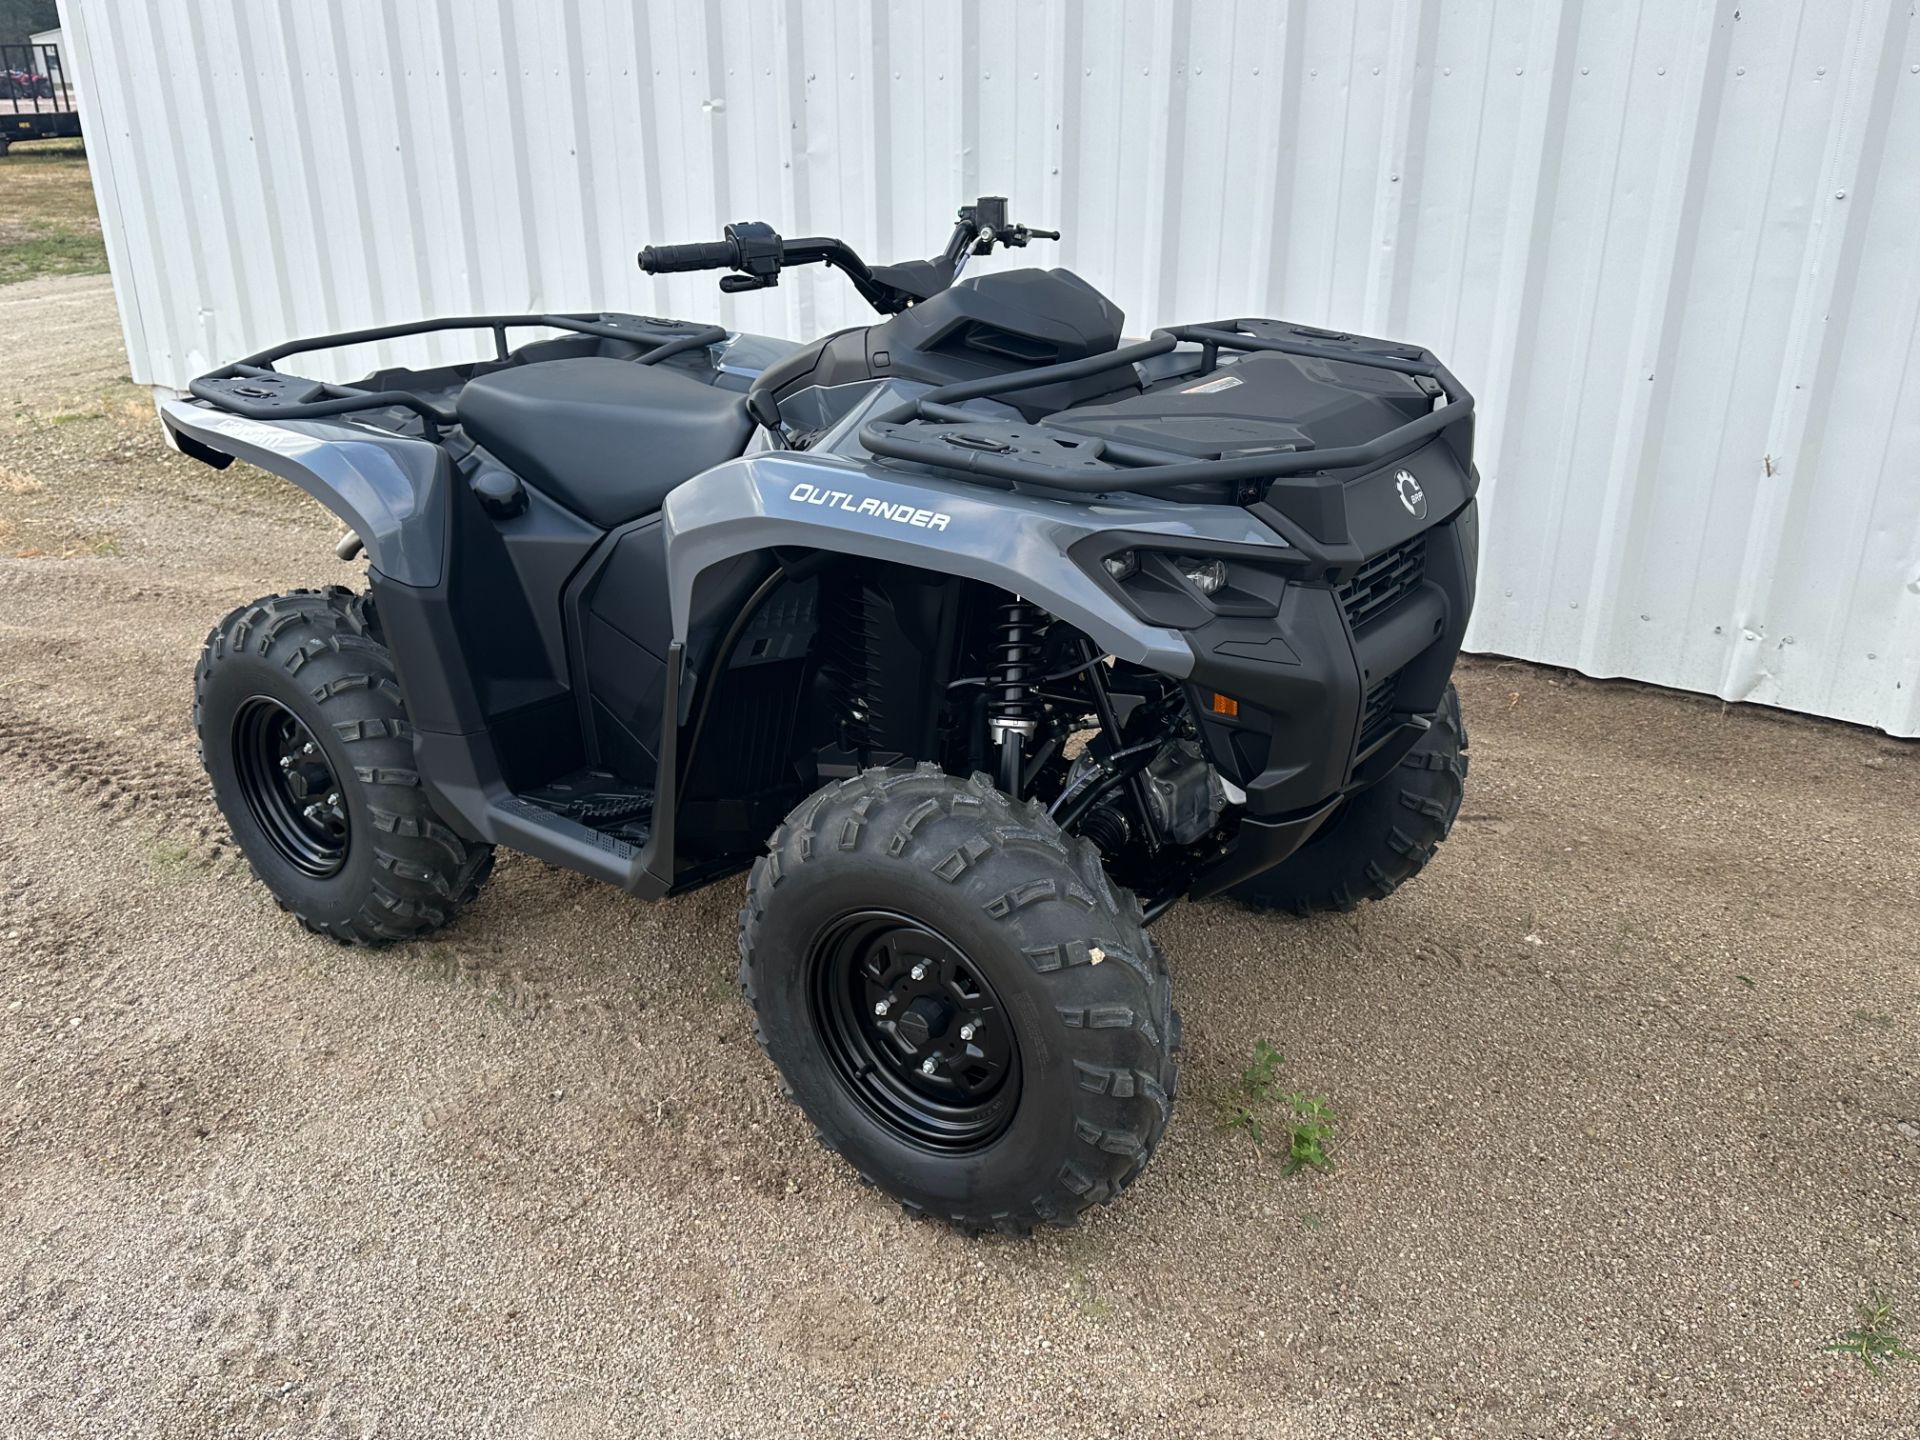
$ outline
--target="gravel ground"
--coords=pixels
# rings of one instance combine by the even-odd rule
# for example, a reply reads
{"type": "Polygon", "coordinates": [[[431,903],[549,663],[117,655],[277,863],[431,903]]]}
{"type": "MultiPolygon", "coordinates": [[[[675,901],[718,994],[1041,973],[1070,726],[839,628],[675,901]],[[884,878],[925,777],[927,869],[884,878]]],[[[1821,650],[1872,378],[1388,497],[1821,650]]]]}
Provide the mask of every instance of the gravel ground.
{"type": "Polygon", "coordinates": [[[1428,873],[1388,904],[1312,924],[1260,918],[1221,903],[1179,907],[1159,925],[1188,1025],[1182,1099],[1165,1148],[1129,1196],[1073,1232],[983,1242],[910,1221],[815,1145],[754,1046],[732,979],[738,881],[653,908],[511,855],[469,915],[437,942],[357,953],[302,934],[246,875],[210,802],[190,741],[190,666],[211,621],[254,594],[339,579],[330,520],[290,488],[238,467],[218,475],[165,452],[143,393],[129,385],[104,277],[0,288],[0,356],[14,383],[0,467],[0,1425],[4,1435],[623,1435],[1917,1436],[1920,1363],[1873,1379],[1858,1362],[1822,1352],[1877,1282],[1920,1323],[1919,747],[1854,729],[1482,659],[1461,675],[1475,764],[1461,825],[1428,873]],[[1220,1119],[1258,1038],[1284,1051],[1283,1082],[1327,1097],[1340,1115],[1336,1174],[1296,1176],[1220,1119]]]}

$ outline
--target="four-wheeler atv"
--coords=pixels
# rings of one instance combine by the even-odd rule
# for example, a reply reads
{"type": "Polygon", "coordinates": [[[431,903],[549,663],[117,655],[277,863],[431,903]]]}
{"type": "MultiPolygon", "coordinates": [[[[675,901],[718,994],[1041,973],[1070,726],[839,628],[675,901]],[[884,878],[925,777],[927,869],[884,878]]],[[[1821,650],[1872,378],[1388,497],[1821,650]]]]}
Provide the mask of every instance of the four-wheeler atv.
{"type": "Polygon", "coordinates": [[[798,345],[687,322],[617,314],[497,315],[390,327],[280,346],[204,377],[162,415],[178,447],[216,467],[238,457],[292,479],[351,526],[341,556],[366,548],[370,589],[293,592],[244,604],[212,630],[196,675],[196,727],[218,802],[261,881],[309,929],[355,944],[413,938],[447,925],[478,892],[500,843],[654,900],[748,869],[740,970],[762,1043],[826,1143],[910,1207],[976,1229],[1068,1223],[1136,1178],[1162,1136],[1173,1098],[1181,1028],[1148,923],[1180,897],[1222,895],[1307,913],[1384,895],[1424,865],[1457,813],[1467,757],[1451,672],[1472,601],[1477,542],[1470,397],[1429,352],[1260,318],[1177,327],[1122,346],[1120,310],[1071,272],[1025,269],[959,282],[966,257],[1037,238],[992,197],[967,208],[938,259],[871,268],[836,239],[784,240],[762,223],[731,225],[720,242],[643,250],[647,272],[724,268],[729,292],[773,286],[786,264],[831,264],[887,319],[798,345]],[[299,352],[458,328],[492,335],[492,359],[329,385],[277,368],[299,352]]]}

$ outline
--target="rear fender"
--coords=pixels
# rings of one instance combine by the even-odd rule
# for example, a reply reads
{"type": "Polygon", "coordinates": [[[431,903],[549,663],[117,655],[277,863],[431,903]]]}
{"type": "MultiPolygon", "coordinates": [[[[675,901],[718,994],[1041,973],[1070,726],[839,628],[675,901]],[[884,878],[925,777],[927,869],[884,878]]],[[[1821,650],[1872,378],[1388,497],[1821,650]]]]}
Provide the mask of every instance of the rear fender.
{"type": "Polygon", "coordinates": [[[712,618],[700,613],[699,578],[714,567],[752,553],[789,548],[859,555],[980,581],[1030,600],[1090,636],[1105,652],[1182,679],[1194,668],[1194,652],[1181,632],[1149,624],[1130,614],[1066,553],[1081,540],[1105,531],[1284,549],[1285,542],[1239,507],[1184,504],[1131,495],[1063,502],[900,470],[820,452],[765,451],[719,465],[670,492],[663,511],[674,633],[684,643],[693,627],[712,618]]]}
{"type": "Polygon", "coordinates": [[[384,436],[339,423],[314,420],[265,423],[178,399],[161,402],[160,417],[178,447],[216,467],[222,457],[238,458],[287,479],[311,495],[361,537],[373,567],[399,583],[422,588],[437,586],[444,572],[452,464],[440,446],[400,436],[384,436]]]}

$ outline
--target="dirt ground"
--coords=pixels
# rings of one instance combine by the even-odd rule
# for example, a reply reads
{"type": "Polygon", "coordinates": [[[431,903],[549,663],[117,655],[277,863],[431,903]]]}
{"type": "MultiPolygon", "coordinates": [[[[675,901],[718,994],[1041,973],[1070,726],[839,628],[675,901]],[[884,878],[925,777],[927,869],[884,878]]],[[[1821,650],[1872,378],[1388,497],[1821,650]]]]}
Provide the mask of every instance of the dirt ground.
{"type": "Polygon", "coordinates": [[[1293,1436],[1917,1436],[1920,1363],[1883,1376],[1824,1350],[1878,1284],[1920,1325],[1920,748],[1851,728],[1480,659],[1461,677],[1474,763],[1463,820],[1429,872],[1388,904],[1312,924],[1259,918],[1222,903],[1178,907],[1159,925],[1187,1023],[1182,1094],[1168,1142],[1137,1188],[1075,1232],[983,1242],[908,1220],[816,1145],[755,1047],[732,980],[739,881],[654,908],[510,855],[470,915],[436,942],[354,952],[301,933],[236,861],[192,751],[189,672],[207,627],[235,603],[280,588],[352,578],[328,553],[336,526],[290,488],[239,467],[217,474],[165,452],[144,393],[130,386],[104,276],[0,288],[0,806],[0,1434],[29,1436],[1230,1435],[1293,1436]],[[1284,1051],[1283,1083],[1325,1096],[1339,1114],[1335,1174],[1283,1176],[1280,1153],[1221,1123],[1257,1039],[1284,1051]]]}

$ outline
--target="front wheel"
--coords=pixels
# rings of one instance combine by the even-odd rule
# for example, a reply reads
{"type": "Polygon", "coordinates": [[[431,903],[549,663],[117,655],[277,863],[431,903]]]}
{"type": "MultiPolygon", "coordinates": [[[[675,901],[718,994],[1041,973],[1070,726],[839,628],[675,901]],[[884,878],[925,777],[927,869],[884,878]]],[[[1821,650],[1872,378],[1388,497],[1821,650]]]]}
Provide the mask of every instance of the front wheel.
{"type": "Polygon", "coordinates": [[[972,1230],[1024,1233],[1037,1223],[1070,1225],[1083,1210],[1113,1198],[1141,1172],[1164,1132],[1175,1090],[1179,1029],[1163,958],[1144,931],[1138,902],[1109,883],[1091,844],[1065,836],[1038,805],[1018,805],[979,776],[962,781],[924,763],[917,769],[874,770],[825,787],[788,817],[751,873],[741,929],[742,985],[756,1012],[756,1035],[826,1144],[908,1208],[972,1230]]]}
{"type": "Polygon", "coordinates": [[[257,878],[309,929],[348,943],[367,944],[416,938],[442,927],[473,899],[492,866],[492,846],[463,839],[433,810],[415,769],[412,736],[392,660],[376,630],[368,600],[337,587],[262,598],[233,612],[209,634],[195,678],[195,718],[201,753],[219,806],[257,878]]]}
{"type": "Polygon", "coordinates": [[[1258,909],[1287,910],[1299,915],[1351,911],[1363,901],[1384,899],[1425,867],[1448,834],[1460,810],[1468,767],[1468,743],[1457,692],[1450,683],[1428,730],[1391,775],[1347,802],[1301,849],[1280,864],[1237,885],[1229,893],[1236,899],[1258,909]]]}

